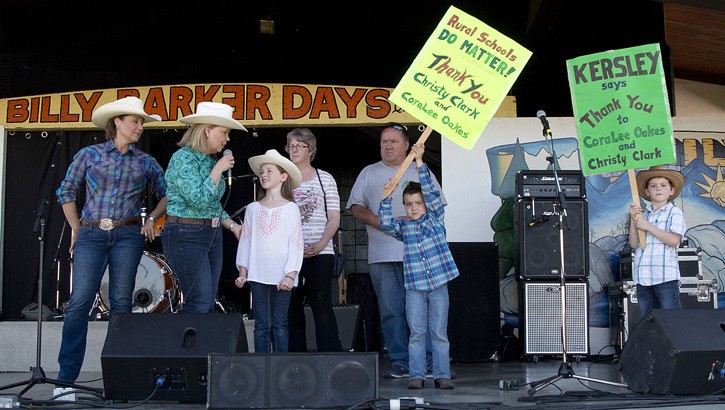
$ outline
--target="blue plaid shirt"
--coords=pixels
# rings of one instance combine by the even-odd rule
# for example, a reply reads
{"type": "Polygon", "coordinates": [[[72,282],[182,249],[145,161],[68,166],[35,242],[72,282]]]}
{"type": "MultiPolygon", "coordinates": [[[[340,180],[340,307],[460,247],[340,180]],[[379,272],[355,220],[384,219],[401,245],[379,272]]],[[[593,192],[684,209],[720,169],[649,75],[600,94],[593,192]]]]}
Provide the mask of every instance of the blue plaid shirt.
{"type": "MultiPolygon", "coordinates": [[[[636,283],[645,286],[652,286],[670,281],[680,280],[678,253],[677,247],[668,246],[647,231],[646,236],[646,247],[643,251],[641,246],[637,247],[633,262],[633,278],[636,283]]],[[[656,227],[664,231],[679,234],[683,239],[686,229],[685,220],[682,211],[669,202],[655,212],[650,205],[641,216],[656,227]]]]}
{"type": "Polygon", "coordinates": [[[122,154],[115,147],[112,140],[83,148],[75,156],[67,171],[65,178],[56,192],[58,203],[63,204],[77,200],[78,195],[85,184],[86,198],[82,211],[82,218],[88,220],[99,220],[105,218],[116,220],[137,217],[141,215],[141,197],[145,192],[147,185],[151,185],[157,199],[163,199],[166,195],[166,185],[162,168],[154,158],[131,145],[126,153],[122,154]]]}
{"type": "Polygon", "coordinates": [[[459,275],[458,270],[447,243],[444,221],[444,204],[441,199],[441,192],[435,188],[427,165],[423,164],[418,170],[424,201],[426,205],[426,214],[417,220],[392,219],[392,197],[387,197],[381,201],[379,212],[381,227],[384,232],[399,240],[403,241],[404,247],[403,263],[404,269],[404,284],[406,289],[421,291],[427,291],[439,288],[459,275]]]}

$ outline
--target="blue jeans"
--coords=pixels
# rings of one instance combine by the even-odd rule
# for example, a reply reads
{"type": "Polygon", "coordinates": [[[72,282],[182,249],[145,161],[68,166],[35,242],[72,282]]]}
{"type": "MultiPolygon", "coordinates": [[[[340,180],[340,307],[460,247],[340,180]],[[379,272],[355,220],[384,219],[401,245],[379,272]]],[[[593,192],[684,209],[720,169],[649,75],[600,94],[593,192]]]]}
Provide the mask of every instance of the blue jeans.
{"type": "Polygon", "coordinates": [[[682,309],[680,298],[680,281],[670,281],[651,286],[645,286],[637,284],[636,294],[640,311],[643,317],[650,313],[654,309],[682,309]]]}
{"type": "Polygon", "coordinates": [[[104,231],[97,227],[81,227],[75,245],[72,278],[72,290],[68,306],[64,313],[64,320],[61,345],[58,358],[60,369],[58,380],[74,382],[77,378],[83,363],[86,346],[89,316],[107,266],[109,270],[109,290],[110,314],[131,312],[136,273],[144,250],[144,237],[140,232],[141,224],[115,228],[110,231],[104,231]]]}
{"type": "Polygon", "coordinates": [[[276,285],[269,285],[256,282],[249,282],[252,295],[252,307],[255,321],[254,334],[255,353],[288,352],[289,337],[288,336],[288,314],[291,292],[287,291],[278,291],[276,285]],[[273,342],[273,346],[269,345],[273,342]]]}
{"type": "Polygon", "coordinates": [[[449,308],[449,297],[447,284],[432,291],[423,291],[407,290],[406,297],[406,304],[407,318],[411,333],[408,346],[410,358],[409,365],[409,379],[425,379],[428,366],[427,362],[427,338],[431,338],[432,352],[432,372],[434,378],[450,378],[449,341],[447,337],[448,312],[449,308]]]}
{"type": "Polygon", "coordinates": [[[304,309],[305,297],[309,304],[313,314],[315,326],[317,352],[341,352],[342,348],[336,318],[332,304],[332,297],[331,284],[333,278],[332,274],[334,262],[332,254],[323,254],[304,259],[299,275],[299,284],[292,292],[289,309],[288,321],[289,337],[289,352],[307,352],[306,335],[306,321],[304,309]]]}
{"type": "Polygon", "coordinates": [[[222,228],[190,224],[166,223],[162,237],[164,253],[168,260],[169,265],[178,280],[183,297],[183,311],[187,313],[205,313],[214,311],[219,281],[221,274],[223,258],[222,228]]]}
{"type": "Polygon", "coordinates": [[[382,262],[369,264],[369,271],[374,289],[378,300],[382,330],[389,357],[392,363],[408,369],[408,328],[406,320],[406,291],[404,287],[403,262],[382,262]]]}

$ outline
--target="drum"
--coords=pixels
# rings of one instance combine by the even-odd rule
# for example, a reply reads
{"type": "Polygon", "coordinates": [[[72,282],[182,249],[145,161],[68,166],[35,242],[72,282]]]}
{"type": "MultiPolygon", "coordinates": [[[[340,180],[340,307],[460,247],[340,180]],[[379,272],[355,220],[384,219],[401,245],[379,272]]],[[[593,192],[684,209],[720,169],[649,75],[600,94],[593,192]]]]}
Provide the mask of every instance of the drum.
{"type": "MultiPolygon", "coordinates": [[[[173,274],[163,255],[145,250],[137,269],[134,291],[132,297],[132,313],[155,313],[174,312],[178,309],[181,297],[176,278],[173,274]]],[[[99,295],[99,308],[102,313],[110,311],[108,269],[106,269],[101,284],[99,295]]]]}

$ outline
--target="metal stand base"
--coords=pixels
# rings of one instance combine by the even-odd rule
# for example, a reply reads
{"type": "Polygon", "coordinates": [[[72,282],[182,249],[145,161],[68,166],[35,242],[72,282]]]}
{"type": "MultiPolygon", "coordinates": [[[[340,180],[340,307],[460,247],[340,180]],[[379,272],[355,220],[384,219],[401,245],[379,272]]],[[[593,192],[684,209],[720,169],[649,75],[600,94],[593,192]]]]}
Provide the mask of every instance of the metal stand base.
{"type": "Polygon", "coordinates": [[[42,384],[49,383],[64,387],[87,391],[101,395],[103,394],[103,388],[93,388],[85,386],[77,385],[73,383],[47,378],[44,371],[41,367],[32,367],[31,370],[32,374],[31,379],[25,382],[18,382],[0,387],[0,391],[15,388],[27,384],[27,386],[16,395],[19,398],[37,384],[42,384]]]}
{"type": "Polygon", "coordinates": [[[532,382],[531,386],[527,392],[529,396],[532,396],[542,389],[562,379],[571,379],[571,378],[604,384],[611,386],[624,388],[628,389],[628,385],[624,384],[600,380],[576,375],[570,363],[565,362],[560,365],[557,375],[546,378],[536,382],[532,382]]]}

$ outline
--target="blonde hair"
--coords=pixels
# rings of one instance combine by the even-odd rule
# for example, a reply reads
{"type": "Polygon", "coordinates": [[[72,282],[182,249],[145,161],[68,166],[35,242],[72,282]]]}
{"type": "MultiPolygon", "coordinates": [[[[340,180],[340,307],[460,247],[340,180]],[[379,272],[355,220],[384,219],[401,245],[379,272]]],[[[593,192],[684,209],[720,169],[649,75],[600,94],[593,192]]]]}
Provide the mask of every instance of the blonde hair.
{"type": "MultiPolygon", "coordinates": [[[[275,164],[271,164],[276,166],[279,171],[283,174],[287,174],[288,178],[282,183],[281,188],[281,194],[283,197],[291,202],[294,202],[294,199],[292,185],[292,179],[290,174],[282,167],[275,164]]],[[[258,191],[257,200],[262,200],[266,196],[267,190],[260,185],[261,189],[258,191]]]]}
{"type": "Polygon", "coordinates": [[[208,148],[205,132],[207,128],[213,128],[217,125],[205,124],[195,124],[188,129],[177,144],[180,147],[188,147],[193,150],[201,152],[206,152],[207,146],[208,148]]]}

